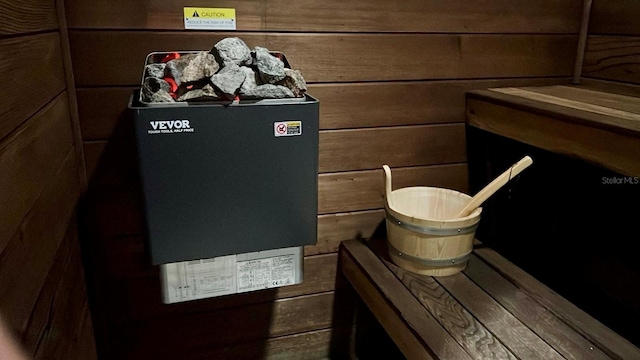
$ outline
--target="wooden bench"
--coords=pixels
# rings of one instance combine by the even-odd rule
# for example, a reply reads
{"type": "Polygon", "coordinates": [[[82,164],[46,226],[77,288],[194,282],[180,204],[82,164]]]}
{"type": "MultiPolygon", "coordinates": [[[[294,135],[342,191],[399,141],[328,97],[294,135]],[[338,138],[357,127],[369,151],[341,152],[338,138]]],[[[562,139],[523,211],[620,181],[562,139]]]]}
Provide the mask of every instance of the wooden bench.
{"type": "MultiPolygon", "coordinates": [[[[471,126],[549,151],[581,159],[609,169],[621,174],[636,177],[640,176],[640,97],[630,96],[628,91],[613,90],[626,93],[614,93],[596,86],[559,86],[500,88],[472,91],[467,94],[467,123],[471,126]]],[[[640,96],[636,88],[636,95],[640,96]]]]}
{"type": "Polygon", "coordinates": [[[639,349],[507,260],[494,251],[477,243],[466,270],[453,276],[437,278],[410,273],[394,265],[388,257],[382,225],[368,242],[354,240],[343,242],[340,248],[340,268],[358,294],[407,359],[640,359],[639,349]]]}

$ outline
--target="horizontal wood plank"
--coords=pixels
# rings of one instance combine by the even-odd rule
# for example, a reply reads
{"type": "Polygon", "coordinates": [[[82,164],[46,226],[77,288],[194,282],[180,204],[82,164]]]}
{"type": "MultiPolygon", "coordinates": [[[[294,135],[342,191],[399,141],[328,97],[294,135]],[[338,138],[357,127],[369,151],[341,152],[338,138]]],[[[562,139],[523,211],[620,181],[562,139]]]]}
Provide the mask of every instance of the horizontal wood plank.
{"type": "Polygon", "coordinates": [[[463,124],[448,124],[446,125],[433,125],[347,130],[334,130],[321,132],[319,139],[319,169],[321,173],[329,172],[374,169],[380,169],[385,164],[395,167],[457,163],[466,162],[465,132],[463,124]]]}
{"type": "Polygon", "coordinates": [[[610,359],[600,349],[577,333],[573,329],[556,317],[549,311],[530,297],[516,286],[501,276],[483,261],[474,256],[469,260],[468,265],[464,273],[474,282],[517,318],[567,359],[579,360],[584,359],[610,359]]]}
{"type": "Polygon", "coordinates": [[[523,88],[523,90],[553,97],[564,100],[570,100],[567,103],[555,102],[565,106],[575,106],[576,108],[612,116],[616,116],[624,119],[633,120],[633,122],[629,121],[629,124],[625,124],[624,127],[631,129],[635,128],[640,130],[640,118],[635,118],[640,115],[640,98],[586,88],[581,86],[541,86],[523,88]],[[578,103],[582,104],[581,107],[578,103]]]}
{"type": "Polygon", "coordinates": [[[52,30],[58,30],[58,22],[56,14],[55,2],[44,0],[28,0],[24,1],[0,0],[0,36],[11,34],[18,34],[52,30]]]}
{"type": "Polygon", "coordinates": [[[583,69],[583,76],[600,79],[617,81],[635,84],[640,84],[640,37],[636,36],[596,36],[592,35],[588,37],[587,47],[583,69]]]}
{"type": "MultiPolygon", "coordinates": [[[[568,78],[533,78],[522,79],[511,79],[435,81],[367,83],[349,84],[309,84],[309,93],[320,100],[320,130],[351,128],[464,122],[465,94],[467,90],[509,86],[523,86],[569,84],[568,78]]],[[[128,124],[130,120],[126,115],[127,102],[135,87],[100,87],[98,88],[80,88],[77,92],[83,140],[106,140],[116,136],[128,136],[132,129],[128,124]]]]}
{"type": "Polygon", "coordinates": [[[20,224],[42,191],[59,169],[73,144],[68,105],[66,93],[63,93],[34,116],[10,136],[0,143],[0,218],[0,254],[16,232],[20,224]]]}
{"type": "Polygon", "coordinates": [[[64,90],[65,86],[65,75],[62,62],[59,34],[55,33],[47,33],[25,37],[17,37],[0,40],[0,73],[12,75],[5,77],[3,87],[12,90],[4,92],[2,102],[0,102],[0,140],[43,107],[64,90]]]}
{"type": "Polygon", "coordinates": [[[148,321],[124,323],[114,326],[112,335],[120,348],[116,350],[124,354],[139,354],[143,352],[149,357],[158,357],[181,358],[185,348],[195,352],[217,347],[262,340],[304,332],[351,325],[354,319],[355,297],[351,290],[342,292],[329,292],[284,299],[279,299],[274,301],[173,317],[157,318],[148,321]]]}
{"type": "MultiPolygon", "coordinates": [[[[381,0],[373,0],[368,2],[328,0],[323,1],[315,0],[300,3],[280,0],[248,0],[240,1],[220,0],[215,6],[236,8],[237,30],[294,31],[391,32],[426,32],[537,33],[577,33],[579,24],[580,0],[562,1],[544,0],[536,3],[520,2],[516,3],[506,0],[486,1],[480,9],[474,4],[464,0],[446,1],[434,1],[408,0],[397,6],[381,0]]],[[[120,1],[99,0],[90,4],[77,0],[66,2],[70,28],[102,28],[182,30],[184,26],[182,9],[186,6],[205,6],[192,1],[120,1]]]]}
{"type": "Polygon", "coordinates": [[[640,35],[640,24],[637,19],[640,18],[640,8],[636,0],[608,0],[604,1],[594,1],[591,13],[589,27],[589,33],[595,35],[599,34],[636,35],[640,35]]]}
{"type": "MultiPolygon", "coordinates": [[[[382,169],[374,170],[319,174],[318,182],[318,210],[319,214],[384,208],[384,186],[382,169]]],[[[468,191],[468,179],[467,164],[458,164],[442,165],[392,169],[394,184],[394,188],[399,188],[413,186],[431,186],[448,188],[464,192],[468,191]]]]}
{"type": "MultiPolygon", "coordinates": [[[[349,344],[353,329],[349,325],[335,328],[319,330],[278,337],[258,342],[237,344],[229,347],[200,349],[199,352],[189,354],[195,359],[220,359],[249,360],[261,359],[270,360],[328,359],[333,358],[348,358],[349,344]]],[[[139,355],[144,356],[144,353],[139,355]]]]}
{"type": "Polygon", "coordinates": [[[624,133],[616,132],[591,126],[587,124],[564,121],[560,118],[548,115],[541,115],[536,113],[477,99],[469,98],[467,102],[467,115],[469,124],[475,127],[547,150],[582,159],[623,174],[634,176],[640,176],[640,166],[635,155],[630,155],[640,153],[640,143],[637,137],[624,133]]]}
{"type": "Polygon", "coordinates": [[[305,246],[305,255],[311,255],[337,252],[340,244],[343,240],[358,239],[366,239],[370,237],[380,223],[384,218],[384,210],[374,210],[322,215],[318,216],[318,239],[315,245],[305,246]]]}
{"type": "Polygon", "coordinates": [[[613,94],[617,94],[627,96],[631,96],[640,97],[640,85],[636,85],[628,83],[623,83],[619,82],[588,78],[581,79],[580,87],[591,90],[605,92],[609,92],[613,94]]]}
{"type": "MultiPolygon", "coordinates": [[[[301,70],[307,82],[331,82],[395,80],[556,76],[569,76],[572,72],[577,35],[434,35],[412,34],[393,35],[381,34],[295,34],[247,33],[241,36],[250,46],[259,45],[284,52],[292,67],[301,70]],[[330,49],[335,56],[328,56],[325,49],[330,49]]],[[[188,49],[208,49],[228,33],[186,33],[174,32],[70,31],[70,41],[77,86],[95,86],[112,85],[123,86],[139,84],[145,57],[149,52],[158,50],[173,51],[188,49]]]]}
{"type": "Polygon", "coordinates": [[[465,80],[376,83],[340,84],[317,84],[309,86],[309,93],[320,100],[320,129],[358,128],[367,127],[447,123],[451,123],[464,121],[465,91],[485,88],[509,86],[548,85],[569,82],[561,78],[519,79],[465,80]]]}
{"type": "Polygon", "coordinates": [[[55,256],[64,238],[69,222],[75,221],[72,217],[80,193],[74,150],[69,148],[64,163],[57,174],[48,175],[50,182],[44,189],[20,226],[20,230],[3,251],[0,266],[0,286],[3,290],[3,295],[0,299],[0,307],[6,315],[9,322],[23,334],[26,329],[31,315],[39,294],[51,267],[54,263],[55,256]]]}

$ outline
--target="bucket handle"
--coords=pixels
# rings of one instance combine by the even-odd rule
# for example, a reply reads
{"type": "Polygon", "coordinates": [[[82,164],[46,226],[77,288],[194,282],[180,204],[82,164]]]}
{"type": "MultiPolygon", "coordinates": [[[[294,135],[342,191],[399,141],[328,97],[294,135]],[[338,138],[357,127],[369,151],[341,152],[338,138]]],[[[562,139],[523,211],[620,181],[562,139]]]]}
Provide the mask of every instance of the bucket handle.
{"type": "Polygon", "coordinates": [[[389,166],[385,164],[383,167],[385,179],[385,198],[387,205],[387,206],[391,208],[391,204],[392,200],[391,201],[392,185],[392,179],[391,170],[389,166]]]}

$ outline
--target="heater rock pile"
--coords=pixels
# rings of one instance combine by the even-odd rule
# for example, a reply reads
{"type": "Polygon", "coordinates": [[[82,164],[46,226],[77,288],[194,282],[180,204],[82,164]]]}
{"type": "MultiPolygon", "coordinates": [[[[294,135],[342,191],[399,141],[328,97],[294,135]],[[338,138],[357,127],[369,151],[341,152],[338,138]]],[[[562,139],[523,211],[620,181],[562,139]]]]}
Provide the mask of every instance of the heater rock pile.
{"type": "Polygon", "coordinates": [[[302,97],[307,88],[304,79],[299,71],[285,68],[283,61],[270,53],[268,49],[256,46],[253,51],[239,38],[224,38],[214,46],[210,52],[202,51],[196,54],[181,55],[177,53],[172,53],[166,56],[159,62],[146,65],[144,82],[142,88],[142,100],[146,102],[164,103],[164,102],[208,100],[261,99],[272,99],[302,97]]]}

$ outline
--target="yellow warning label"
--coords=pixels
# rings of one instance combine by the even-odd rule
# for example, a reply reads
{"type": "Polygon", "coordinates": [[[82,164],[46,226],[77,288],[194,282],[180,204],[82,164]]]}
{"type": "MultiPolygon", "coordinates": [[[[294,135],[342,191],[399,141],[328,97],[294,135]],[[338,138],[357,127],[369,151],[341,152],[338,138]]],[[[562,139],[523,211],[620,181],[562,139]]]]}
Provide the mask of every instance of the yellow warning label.
{"type": "Polygon", "coordinates": [[[236,30],[236,14],[234,8],[206,8],[184,7],[183,16],[184,14],[185,29],[210,30],[236,30]]]}

